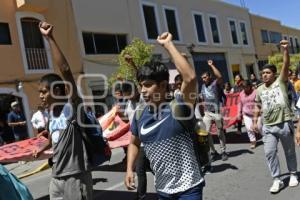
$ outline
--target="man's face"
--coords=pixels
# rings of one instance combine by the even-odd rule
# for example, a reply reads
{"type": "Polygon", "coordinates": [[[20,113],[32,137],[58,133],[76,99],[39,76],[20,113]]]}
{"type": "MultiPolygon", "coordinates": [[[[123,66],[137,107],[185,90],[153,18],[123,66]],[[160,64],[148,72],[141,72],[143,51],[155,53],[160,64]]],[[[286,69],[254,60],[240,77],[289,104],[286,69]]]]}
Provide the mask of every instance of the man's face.
{"type": "Polygon", "coordinates": [[[149,103],[153,103],[155,104],[161,102],[162,99],[164,99],[164,95],[166,94],[166,85],[164,82],[158,83],[152,80],[145,80],[140,83],[141,87],[141,93],[145,102],[149,103]]]}
{"type": "Polygon", "coordinates": [[[264,69],[262,72],[262,79],[264,83],[269,84],[273,83],[275,79],[275,73],[274,73],[269,69],[264,69]]]}
{"type": "Polygon", "coordinates": [[[256,78],[254,74],[251,74],[250,78],[251,80],[255,80],[256,78]]]}
{"type": "Polygon", "coordinates": [[[51,95],[51,93],[47,84],[45,83],[40,83],[39,88],[39,96],[41,100],[42,107],[47,108],[52,105],[55,101],[55,100],[51,95]]]}
{"type": "Polygon", "coordinates": [[[211,79],[209,78],[211,77],[206,74],[203,74],[201,77],[203,82],[205,85],[209,84],[211,79]]]}

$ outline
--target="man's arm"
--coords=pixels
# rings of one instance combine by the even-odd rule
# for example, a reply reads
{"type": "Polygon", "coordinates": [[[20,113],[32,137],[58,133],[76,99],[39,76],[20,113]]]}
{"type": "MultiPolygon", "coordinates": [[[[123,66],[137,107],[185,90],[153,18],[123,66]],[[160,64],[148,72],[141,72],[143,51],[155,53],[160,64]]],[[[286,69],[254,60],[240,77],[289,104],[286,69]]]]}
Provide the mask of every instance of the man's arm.
{"type": "Polygon", "coordinates": [[[295,141],[298,146],[300,146],[300,118],[298,121],[297,130],[295,138],[295,141]]]}
{"type": "Polygon", "coordinates": [[[195,71],[194,69],[176,48],[172,41],[172,35],[169,33],[163,33],[162,35],[157,38],[158,43],[162,45],[168,52],[172,58],[178,71],[182,76],[183,82],[181,88],[181,93],[183,94],[183,98],[185,102],[194,105],[196,98],[196,89],[197,81],[195,71]]]}
{"type": "Polygon", "coordinates": [[[131,137],[131,141],[128,147],[127,158],[127,170],[125,180],[125,186],[130,190],[134,190],[135,188],[135,183],[134,172],[135,162],[137,158],[139,153],[140,143],[141,143],[138,137],[133,135],[131,137]]]}
{"type": "Polygon", "coordinates": [[[214,64],[212,60],[208,60],[208,64],[211,69],[212,70],[214,75],[216,78],[218,84],[221,85],[223,83],[223,79],[221,74],[220,72],[214,64]]]}
{"type": "Polygon", "coordinates": [[[26,124],[26,121],[21,121],[23,122],[9,122],[8,124],[10,127],[23,126],[26,124]]]}
{"type": "Polygon", "coordinates": [[[56,65],[58,66],[61,73],[65,81],[66,81],[71,84],[71,86],[73,90],[71,96],[72,99],[74,100],[78,99],[78,95],[77,88],[71,69],[66,59],[56,42],[54,38],[52,33],[53,31],[53,25],[49,24],[45,22],[41,22],[39,25],[40,31],[42,35],[46,38],[49,43],[56,65]]]}
{"type": "Polygon", "coordinates": [[[260,103],[256,103],[255,106],[254,114],[253,119],[253,126],[252,128],[254,132],[259,133],[258,124],[258,119],[260,115],[261,111],[261,107],[260,103]]]}
{"type": "Polygon", "coordinates": [[[280,43],[283,50],[283,64],[280,75],[280,79],[285,82],[288,81],[288,72],[290,64],[290,59],[289,52],[288,47],[289,49],[289,45],[288,41],[284,40],[283,39],[280,43]]]}

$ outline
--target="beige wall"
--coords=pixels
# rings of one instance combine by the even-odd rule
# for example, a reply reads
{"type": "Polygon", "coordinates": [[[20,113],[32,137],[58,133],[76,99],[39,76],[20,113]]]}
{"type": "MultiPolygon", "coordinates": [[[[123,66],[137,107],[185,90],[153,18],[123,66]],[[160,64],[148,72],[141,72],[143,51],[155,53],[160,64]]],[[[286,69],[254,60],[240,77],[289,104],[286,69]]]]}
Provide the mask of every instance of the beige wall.
{"type": "Polygon", "coordinates": [[[261,34],[261,30],[265,30],[278,32],[282,34],[283,37],[288,35],[288,40],[291,36],[292,37],[295,44],[295,38],[298,38],[299,45],[300,43],[300,30],[282,25],[280,21],[275,20],[251,14],[252,28],[254,40],[255,47],[258,60],[267,60],[269,56],[274,54],[279,53],[278,47],[274,44],[267,43],[263,43],[261,34]]]}
{"type": "MultiPolygon", "coordinates": [[[[24,97],[28,99],[24,104],[27,118],[30,118],[33,110],[36,110],[36,106],[40,101],[38,91],[38,81],[45,73],[54,72],[58,73],[57,67],[51,65],[51,69],[45,72],[32,74],[33,73],[26,73],[22,56],[22,46],[20,40],[20,32],[18,32],[17,22],[18,16],[26,16],[31,17],[36,15],[41,16],[47,21],[51,23],[55,26],[54,34],[57,41],[69,62],[73,72],[76,77],[83,71],[81,61],[80,51],[76,29],[73,17],[73,11],[70,5],[70,0],[50,0],[52,1],[45,0],[41,1],[33,0],[0,0],[0,22],[4,22],[9,23],[10,32],[12,41],[12,45],[0,45],[1,70],[0,77],[0,90],[2,87],[2,91],[6,91],[6,88],[11,89],[15,91],[16,85],[13,81],[18,80],[23,82],[24,97]]],[[[16,94],[18,95],[22,93],[22,92],[16,94]]]]}
{"type": "MultiPolygon", "coordinates": [[[[177,10],[179,29],[181,41],[176,43],[177,47],[182,51],[188,53],[186,48],[187,44],[194,43],[196,46],[195,51],[200,52],[224,53],[227,59],[228,71],[231,76],[231,71],[230,66],[233,64],[239,64],[241,67],[241,71],[244,75],[246,72],[245,65],[248,63],[255,63],[255,52],[252,35],[250,19],[248,10],[217,1],[197,0],[184,0],[184,4],[182,0],[149,0],[145,1],[141,0],[130,1],[120,0],[108,0],[104,1],[90,0],[88,2],[79,0],[72,0],[81,48],[81,53],[85,59],[107,60],[110,56],[104,55],[93,56],[89,55],[85,55],[83,42],[81,35],[83,31],[89,31],[98,33],[127,34],[129,43],[134,36],[140,38],[146,42],[156,44],[155,41],[147,40],[144,24],[144,19],[142,13],[141,4],[144,2],[154,4],[157,12],[158,26],[161,33],[167,30],[163,9],[164,6],[173,7],[177,10]],[[231,41],[231,35],[228,23],[228,18],[232,18],[237,20],[237,22],[242,21],[246,23],[247,29],[247,33],[249,45],[247,46],[240,45],[234,46],[231,41]],[[205,29],[208,41],[207,45],[202,45],[198,44],[192,13],[195,11],[200,12],[204,14],[205,25],[205,29]],[[209,15],[216,15],[218,19],[219,30],[221,37],[222,45],[213,45],[208,18],[209,15]],[[253,58],[249,60],[249,56],[253,58]]],[[[162,54],[164,58],[169,57],[161,47],[156,45],[154,53],[158,54],[162,54]]],[[[101,67],[103,75],[111,73],[111,66],[101,67]]],[[[95,68],[95,71],[99,72],[95,65],[85,64],[90,69],[95,68]]],[[[116,55],[112,55],[111,59],[116,61],[116,55]]]]}

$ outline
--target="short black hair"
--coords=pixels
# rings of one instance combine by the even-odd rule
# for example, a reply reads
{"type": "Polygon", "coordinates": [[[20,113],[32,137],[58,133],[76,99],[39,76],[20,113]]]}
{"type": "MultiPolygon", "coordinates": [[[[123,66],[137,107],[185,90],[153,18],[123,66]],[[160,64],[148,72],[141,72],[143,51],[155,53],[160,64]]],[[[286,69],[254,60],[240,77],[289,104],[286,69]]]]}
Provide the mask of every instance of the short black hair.
{"type": "Polygon", "coordinates": [[[174,81],[175,82],[181,81],[182,83],[183,79],[181,74],[179,74],[175,76],[174,81]]]}
{"type": "Polygon", "coordinates": [[[206,75],[210,77],[211,77],[211,73],[209,71],[205,71],[201,74],[201,78],[203,75],[206,75]]]}
{"type": "Polygon", "coordinates": [[[136,90],[136,86],[134,82],[130,80],[126,80],[126,81],[122,83],[122,92],[126,92],[131,93],[136,90]]]}
{"type": "Polygon", "coordinates": [[[48,89],[54,88],[58,88],[60,92],[61,96],[65,96],[66,94],[65,85],[63,80],[59,75],[54,73],[50,73],[45,75],[40,79],[39,83],[45,83],[47,85],[48,89]]]}
{"type": "Polygon", "coordinates": [[[277,73],[277,69],[275,65],[273,64],[267,64],[263,66],[262,70],[267,69],[271,70],[272,72],[276,74],[277,73]]]}
{"type": "Polygon", "coordinates": [[[152,80],[158,83],[165,81],[169,82],[169,72],[168,68],[165,64],[160,62],[156,62],[152,61],[152,62],[145,64],[138,72],[137,78],[138,82],[141,82],[147,80],[152,80]]]}
{"type": "Polygon", "coordinates": [[[253,85],[251,80],[244,80],[243,83],[242,83],[244,87],[250,86],[254,86],[253,85]]]}

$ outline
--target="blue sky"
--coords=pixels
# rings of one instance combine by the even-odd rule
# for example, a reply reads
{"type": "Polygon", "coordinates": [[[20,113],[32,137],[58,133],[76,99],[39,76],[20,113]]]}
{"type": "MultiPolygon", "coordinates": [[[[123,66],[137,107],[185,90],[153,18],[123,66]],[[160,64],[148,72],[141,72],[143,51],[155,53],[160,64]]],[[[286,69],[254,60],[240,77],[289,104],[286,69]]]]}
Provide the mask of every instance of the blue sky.
{"type": "MultiPolygon", "coordinates": [[[[270,18],[279,20],[285,25],[299,29],[300,29],[300,0],[244,0],[247,8],[249,9],[251,13],[256,14],[270,18]]],[[[241,5],[241,0],[224,0],[224,1],[232,4],[241,5]]]]}

